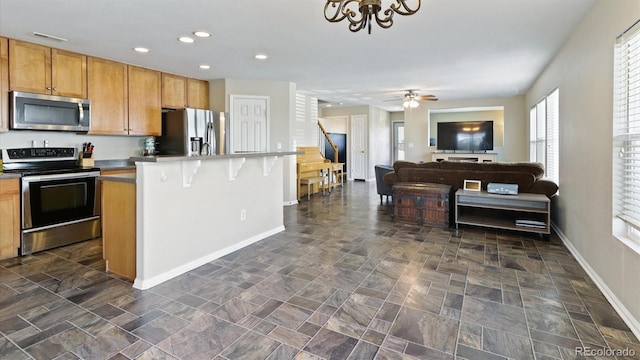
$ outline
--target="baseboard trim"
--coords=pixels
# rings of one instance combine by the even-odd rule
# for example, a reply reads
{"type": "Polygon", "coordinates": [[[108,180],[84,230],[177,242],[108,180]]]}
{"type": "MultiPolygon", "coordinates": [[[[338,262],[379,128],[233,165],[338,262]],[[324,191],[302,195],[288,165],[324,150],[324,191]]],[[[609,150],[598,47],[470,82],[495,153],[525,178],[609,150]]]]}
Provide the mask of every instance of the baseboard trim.
{"type": "Polygon", "coordinates": [[[168,271],[148,279],[143,280],[136,278],[133,284],[134,288],[142,290],[145,290],[192,270],[203,265],[261,240],[285,230],[285,227],[282,225],[278,227],[256,235],[245,240],[214,252],[168,271]]]}
{"type": "Polygon", "coordinates": [[[560,229],[552,223],[551,225],[553,229],[581,266],[604,295],[636,337],[640,339],[640,321],[634,318],[633,316],[617,297],[606,284],[605,282],[588,263],[560,229]]]}

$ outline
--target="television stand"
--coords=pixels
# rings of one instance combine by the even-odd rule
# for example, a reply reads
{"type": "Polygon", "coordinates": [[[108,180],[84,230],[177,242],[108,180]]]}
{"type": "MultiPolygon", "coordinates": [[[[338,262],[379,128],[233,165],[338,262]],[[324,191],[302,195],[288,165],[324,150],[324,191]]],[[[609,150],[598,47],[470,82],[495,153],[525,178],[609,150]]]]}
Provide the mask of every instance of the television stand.
{"type": "Polygon", "coordinates": [[[497,162],[497,153],[448,153],[436,152],[432,154],[432,161],[436,162],[445,161],[450,161],[473,162],[497,162]]]}

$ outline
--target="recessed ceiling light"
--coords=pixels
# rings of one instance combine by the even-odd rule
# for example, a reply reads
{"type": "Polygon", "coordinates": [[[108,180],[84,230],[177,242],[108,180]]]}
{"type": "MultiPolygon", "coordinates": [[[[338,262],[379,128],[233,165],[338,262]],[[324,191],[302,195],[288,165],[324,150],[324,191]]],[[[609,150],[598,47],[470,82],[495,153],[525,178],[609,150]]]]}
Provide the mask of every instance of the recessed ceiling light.
{"type": "Polygon", "coordinates": [[[202,64],[203,65],[199,65],[200,70],[201,69],[205,69],[204,70],[210,69],[210,65],[202,64]]]}
{"type": "Polygon", "coordinates": [[[149,51],[149,49],[148,48],[140,47],[136,47],[135,46],[134,51],[142,53],[148,53],[149,51]]]}
{"type": "Polygon", "coordinates": [[[204,31],[197,31],[193,32],[193,34],[198,37],[205,38],[211,37],[211,33],[204,31]]]}
{"type": "Polygon", "coordinates": [[[269,57],[265,54],[256,54],[255,57],[255,59],[261,60],[265,60],[269,57]]]}
{"type": "Polygon", "coordinates": [[[178,39],[180,42],[187,43],[193,43],[196,41],[193,38],[185,36],[183,36],[178,39]]]}
{"type": "Polygon", "coordinates": [[[326,104],[325,107],[332,107],[332,104],[326,104]]]}

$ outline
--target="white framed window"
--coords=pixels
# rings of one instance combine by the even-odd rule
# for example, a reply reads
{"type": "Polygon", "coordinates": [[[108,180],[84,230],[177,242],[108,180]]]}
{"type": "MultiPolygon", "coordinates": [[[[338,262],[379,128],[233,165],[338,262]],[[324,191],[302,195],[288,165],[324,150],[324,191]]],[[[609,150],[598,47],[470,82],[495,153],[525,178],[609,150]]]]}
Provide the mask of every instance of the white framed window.
{"type": "Polygon", "coordinates": [[[640,253],[640,20],[616,39],[615,52],[614,84],[613,145],[614,157],[613,182],[613,223],[614,235],[631,245],[636,251],[640,253]]]}
{"type": "Polygon", "coordinates": [[[530,161],[542,163],[545,168],[545,177],[559,184],[559,89],[556,88],[534,106],[530,110],[530,161]]]}

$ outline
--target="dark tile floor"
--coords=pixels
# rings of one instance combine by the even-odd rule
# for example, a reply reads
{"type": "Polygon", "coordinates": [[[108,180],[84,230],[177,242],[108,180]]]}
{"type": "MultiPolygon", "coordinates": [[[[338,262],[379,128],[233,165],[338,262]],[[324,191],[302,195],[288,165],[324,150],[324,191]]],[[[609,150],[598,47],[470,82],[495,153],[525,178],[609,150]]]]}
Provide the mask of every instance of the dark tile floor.
{"type": "Polygon", "coordinates": [[[380,205],[374,183],[352,182],[326,196],[316,195],[310,200],[284,209],[286,231],[259,242],[146,291],[131,289],[131,284],[104,273],[100,241],[91,241],[0,263],[0,359],[424,359],[567,359],[584,358],[575,348],[624,350],[640,359],[640,343],[555,235],[549,243],[522,234],[466,228],[459,232],[391,222],[389,206],[380,205]]]}

